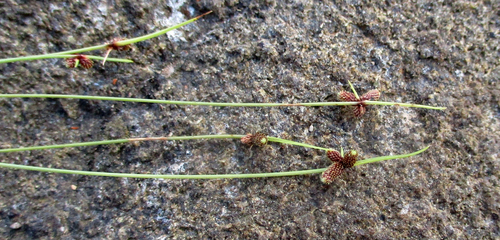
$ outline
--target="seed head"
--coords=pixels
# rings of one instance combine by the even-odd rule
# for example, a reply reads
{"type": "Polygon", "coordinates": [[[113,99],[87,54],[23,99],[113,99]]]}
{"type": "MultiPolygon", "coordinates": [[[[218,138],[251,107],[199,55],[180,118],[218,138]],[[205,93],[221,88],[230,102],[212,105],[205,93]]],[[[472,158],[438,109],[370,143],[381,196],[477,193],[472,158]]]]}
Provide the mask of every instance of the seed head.
{"type": "Polygon", "coordinates": [[[357,102],[360,100],[356,98],[356,97],[352,92],[342,91],[338,94],[339,99],[346,102],[357,102]]]}
{"type": "Polygon", "coordinates": [[[331,150],[326,152],[329,159],[333,162],[323,173],[321,177],[321,181],[326,184],[330,184],[334,179],[342,174],[345,170],[345,169],[353,167],[357,160],[358,154],[356,151],[352,150],[343,156],[342,157],[341,153],[335,150],[331,150]]]}
{"type": "Polygon", "coordinates": [[[352,150],[345,154],[343,160],[343,162],[342,163],[345,168],[349,168],[353,167],[355,163],[357,160],[358,155],[357,151],[353,150],[352,150]]]}
{"type": "Polygon", "coordinates": [[[373,100],[377,101],[379,99],[380,95],[380,91],[376,89],[373,89],[364,94],[360,97],[361,101],[373,100]]]}
{"type": "Polygon", "coordinates": [[[344,91],[339,92],[338,96],[341,101],[350,102],[358,102],[358,104],[353,106],[352,105],[353,109],[352,111],[355,117],[360,117],[365,114],[366,110],[366,105],[363,101],[374,100],[378,100],[380,96],[380,94],[379,90],[375,89],[369,91],[358,98],[354,94],[350,92],[344,91]]]}
{"type": "Polygon", "coordinates": [[[66,66],[69,68],[74,68],[80,65],[84,68],[88,69],[92,67],[93,65],[93,61],[87,57],[88,56],[81,54],[77,54],[79,55],[75,55],[75,57],[70,58],[66,58],[66,66]]]}
{"type": "Polygon", "coordinates": [[[338,162],[334,163],[322,173],[321,177],[321,181],[325,184],[329,184],[337,177],[341,175],[344,171],[344,167],[338,162]]]}

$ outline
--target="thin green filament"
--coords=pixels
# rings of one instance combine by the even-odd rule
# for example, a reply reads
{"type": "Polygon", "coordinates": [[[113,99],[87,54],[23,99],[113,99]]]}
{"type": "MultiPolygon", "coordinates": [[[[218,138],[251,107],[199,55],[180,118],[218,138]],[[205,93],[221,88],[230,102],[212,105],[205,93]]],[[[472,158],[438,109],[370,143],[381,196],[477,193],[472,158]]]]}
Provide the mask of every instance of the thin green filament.
{"type": "MultiPolygon", "coordinates": [[[[182,175],[160,174],[146,174],[124,173],[101,172],[85,171],[62,169],[30,166],[5,163],[0,163],[0,167],[23,170],[44,172],[66,174],[84,175],[93,176],[111,177],[134,178],[146,178],[169,179],[220,179],[243,178],[258,178],[277,177],[294,176],[320,173],[324,172],[327,168],[283,172],[263,173],[241,174],[222,174],[200,175],[182,175]]],[[[354,166],[381,161],[408,157],[416,155],[428,149],[427,147],[423,149],[412,153],[402,155],[386,156],[358,161],[354,166]]]]}
{"type": "MultiPolygon", "coordinates": [[[[350,106],[359,104],[359,102],[323,102],[301,103],[288,104],[286,103],[233,103],[211,102],[183,101],[167,100],[149,99],[133,98],[113,97],[78,95],[50,94],[0,94],[0,98],[51,98],[74,99],[100,100],[107,101],[137,102],[142,103],[170,104],[179,105],[193,105],[204,106],[227,107],[286,107],[303,106],[307,107],[320,106],[350,106]]],[[[383,105],[392,106],[411,107],[438,110],[443,110],[447,107],[438,107],[407,103],[386,102],[376,101],[363,101],[367,105],[383,105]]]]}
{"type": "MultiPolygon", "coordinates": [[[[109,44],[102,44],[99,45],[77,49],[53,53],[20,57],[0,59],[0,64],[5,63],[15,62],[22,61],[27,61],[43,59],[54,58],[62,58],[58,55],[65,55],[85,52],[99,50],[107,48],[109,44]]],[[[116,45],[122,46],[139,42],[143,41],[159,36],[175,29],[177,29],[193,22],[205,15],[211,13],[211,11],[209,12],[181,23],[174,26],[157,31],[157,32],[135,38],[122,40],[116,42],[116,45]]],[[[122,59],[118,60],[113,57],[111,61],[109,57],[106,61],[121,62],[134,62],[127,59],[122,59]]],[[[98,59],[97,57],[92,59],[98,59]]]]}
{"type": "MultiPolygon", "coordinates": [[[[72,170],[21,165],[18,164],[0,163],[0,167],[23,170],[67,174],[87,175],[91,176],[114,177],[141,178],[183,179],[216,179],[239,178],[253,178],[276,177],[293,176],[320,173],[326,170],[326,168],[307,170],[292,171],[286,172],[262,173],[242,174],[223,174],[201,175],[193,175],[147,174],[125,173],[100,172],[72,170]]],[[[89,142],[65,144],[41,146],[37,146],[21,148],[1,149],[0,153],[4,153],[24,151],[35,150],[41,150],[70,147],[77,147],[110,144],[125,143],[139,141],[153,141],[182,140],[211,139],[223,139],[225,138],[240,139],[246,135],[201,135],[197,136],[186,136],[164,137],[139,138],[121,139],[89,142]]],[[[388,160],[409,157],[422,153],[430,147],[424,149],[408,154],[378,157],[361,160],[356,162],[354,166],[388,160]]],[[[289,144],[317,149],[327,151],[330,149],[283,139],[272,137],[268,137],[268,142],[275,142],[285,144],[289,144]]]]}

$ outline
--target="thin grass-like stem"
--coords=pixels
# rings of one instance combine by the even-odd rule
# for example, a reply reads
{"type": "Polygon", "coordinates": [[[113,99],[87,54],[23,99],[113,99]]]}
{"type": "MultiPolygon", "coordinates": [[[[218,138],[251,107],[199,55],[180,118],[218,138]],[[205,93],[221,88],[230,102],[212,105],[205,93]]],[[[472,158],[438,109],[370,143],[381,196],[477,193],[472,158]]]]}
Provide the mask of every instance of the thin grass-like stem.
{"type": "Polygon", "coordinates": [[[255,178],[276,177],[293,176],[310,174],[323,172],[327,168],[309,170],[295,171],[285,172],[263,173],[241,174],[223,174],[201,175],[182,175],[160,174],[146,174],[124,173],[101,172],[85,171],[62,169],[30,166],[14,164],[4,163],[0,163],[0,167],[15,169],[35,171],[44,172],[56,173],[69,174],[84,175],[95,176],[112,177],[133,178],[147,178],[170,179],[220,179],[243,178],[255,178]]]}
{"type": "MultiPolygon", "coordinates": [[[[5,63],[15,62],[22,61],[27,61],[43,59],[54,58],[58,58],[58,55],[65,55],[85,52],[98,50],[105,49],[110,45],[108,43],[99,45],[77,49],[53,53],[20,57],[0,59],[0,64],[5,63]]],[[[118,46],[123,46],[147,40],[161,35],[167,32],[184,26],[197,20],[203,16],[213,12],[211,11],[191,19],[171,27],[163,29],[153,33],[139,37],[117,41],[114,44],[118,46]]],[[[111,61],[108,57],[106,61],[111,61]]]]}
{"type": "MultiPolygon", "coordinates": [[[[50,94],[0,94],[0,98],[52,98],[75,99],[100,100],[109,101],[137,102],[142,103],[170,104],[179,105],[192,105],[205,106],[228,107],[287,107],[302,106],[306,107],[327,106],[347,106],[358,105],[360,102],[323,102],[301,103],[295,103],[291,104],[285,103],[230,103],[208,102],[186,101],[165,100],[133,98],[113,97],[98,96],[76,95],[50,94]]],[[[362,102],[368,105],[383,105],[394,106],[411,107],[438,110],[443,110],[447,107],[437,107],[425,105],[406,103],[371,101],[364,101],[362,102]]]]}
{"type": "Polygon", "coordinates": [[[401,158],[405,158],[417,155],[427,150],[430,146],[428,146],[418,151],[407,154],[400,155],[384,156],[366,159],[357,161],[354,165],[355,166],[371,163],[372,163],[389,160],[397,159],[401,158]]]}
{"type": "MultiPolygon", "coordinates": [[[[106,61],[114,62],[129,63],[134,63],[134,61],[129,59],[115,58],[110,58],[108,57],[106,61]]],[[[75,57],[75,55],[67,54],[69,55],[63,54],[59,54],[57,55],[53,55],[50,57],[48,58],[70,58],[75,57]]],[[[87,58],[96,60],[100,60],[100,61],[104,60],[104,57],[91,55],[83,55],[87,58]]]]}
{"type": "MultiPolygon", "coordinates": [[[[258,178],[277,177],[294,176],[320,173],[324,172],[327,168],[283,172],[263,173],[239,174],[222,174],[200,175],[182,175],[160,174],[145,174],[123,173],[101,172],[85,171],[62,169],[30,166],[6,163],[0,163],[0,167],[23,170],[54,173],[68,174],[85,175],[94,176],[111,177],[134,178],[146,178],[169,179],[220,179],[243,178],[258,178]]],[[[428,149],[428,147],[412,153],[402,155],[386,156],[362,160],[357,162],[354,166],[387,160],[404,158],[416,155],[428,149]]]]}
{"type": "Polygon", "coordinates": [[[118,46],[123,46],[143,41],[162,35],[168,32],[179,28],[191,23],[208,14],[212,13],[212,10],[208,12],[201,15],[186,21],[171,27],[146,35],[130,39],[120,40],[122,41],[117,41],[115,44],[118,46]]]}
{"type": "Polygon", "coordinates": [[[19,57],[0,59],[0,64],[5,63],[24,61],[40,60],[41,59],[59,58],[58,55],[66,55],[91,51],[103,49],[108,45],[106,44],[102,44],[104,45],[100,45],[84,48],[83,48],[67,51],[55,53],[51,53],[38,55],[34,55],[19,57]]]}
{"type": "Polygon", "coordinates": [[[352,83],[349,81],[348,82],[350,87],[354,94],[356,98],[356,99],[360,100],[360,98],[352,83]]]}
{"type": "MultiPolygon", "coordinates": [[[[148,141],[163,141],[186,140],[215,139],[240,139],[247,135],[199,135],[197,136],[182,136],[160,137],[155,137],[133,138],[124,139],[106,140],[101,141],[81,142],[77,143],[61,144],[41,146],[22,147],[18,148],[0,149],[0,153],[18,152],[22,151],[41,150],[62,148],[75,147],[79,147],[101,145],[113,144],[133,142],[148,141]]],[[[292,141],[274,137],[268,137],[268,142],[275,142],[285,144],[294,145],[327,151],[329,148],[323,148],[312,145],[292,141]]]]}
{"type": "MultiPolygon", "coordinates": [[[[61,58],[72,58],[76,56],[77,55],[69,54],[49,54],[45,55],[39,55],[33,56],[33,58],[28,59],[30,60],[48,59],[61,58]]],[[[114,58],[108,58],[107,61],[116,62],[129,63],[133,63],[133,61],[128,59],[114,58]]],[[[85,55],[86,58],[97,60],[103,60],[104,58],[100,56],[89,55],[85,55]]],[[[25,60],[21,60],[19,61],[23,61],[25,60]]]]}
{"type": "Polygon", "coordinates": [[[297,142],[296,142],[289,140],[273,137],[268,137],[268,141],[271,142],[275,142],[285,144],[300,146],[308,148],[316,149],[326,151],[330,150],[332,149],[324,148],[308,144],[297,142]]]}

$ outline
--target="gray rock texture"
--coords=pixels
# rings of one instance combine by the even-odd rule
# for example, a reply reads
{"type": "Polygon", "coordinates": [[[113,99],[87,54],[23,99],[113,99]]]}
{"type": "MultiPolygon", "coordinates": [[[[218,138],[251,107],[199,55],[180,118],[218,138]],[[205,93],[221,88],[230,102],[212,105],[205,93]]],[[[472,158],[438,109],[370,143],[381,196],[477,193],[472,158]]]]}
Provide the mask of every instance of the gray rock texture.
{"type": "MultiPolygon", "coordinates": [[[[55,144],[132,137],[220,134],[241,134],[262,131],[274,136],[325,147],[357,150],[362,158],[409,153],[430,145],[428,152],[411,158],[364,165],[349,170],[330,185],[321,184],[318,175],[262,179],[190,180],[128,179],[67,175],[0,169],[0,239],[224,239],[355,239],[407,239],[491,239],[500,237],[499,137],[500,19],[500,1],[248,1],[244,0],[150,1],[116,0],[102,1],[0,1],[0,58],[57,52],[105,43],[115,38],[132,38],[159,30],[211,10],[211,14],[177,31],[137,44],[128,52],[112,52],[110,56],[134,59],[135,64],[115,63],[97,64],[91,69],[67,69],[61,59],[0,64],[0,93],[54,93],[220,102],[280,102],[287,103],[335,101],[337,92],[348,87],[347,80],[352,81],[360,94],[377,87],[382,93],[381,100],[448,107],[445,111],[376,106],[371,106],[361,120],[353,118],[346,107],[234,108],[145,104],[103,101],[48,99],[0,99],[0,148],[55,144]]],[[[271,144],[263,148],[243,146],[238,140],[151,142],[0,154],[1,162],[92,171],[174,174],[209,174],[273,172],[321,168],[330,165],[323,152],[302,147],[271,144]]]]}

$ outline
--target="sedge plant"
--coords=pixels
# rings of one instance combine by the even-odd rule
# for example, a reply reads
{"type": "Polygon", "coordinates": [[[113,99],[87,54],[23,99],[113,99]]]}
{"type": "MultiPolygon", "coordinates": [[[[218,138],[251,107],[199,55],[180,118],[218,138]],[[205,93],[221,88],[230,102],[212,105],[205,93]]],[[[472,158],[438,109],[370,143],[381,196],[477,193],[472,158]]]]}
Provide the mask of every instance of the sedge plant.
{"type": "MultiPolygon", "coordinates": [[[[325,151],[332,164],[327,168],[284,172],[239,174],[185,175],[166,175],[83,171],[22,165],[9,163],[0,163],[0,167],[44,172],[111,177],[182,179],[213,179],[236,178],[255,178],[293,176],[318,173],[322,173],[321,177],[322,183],[329,184],[347,169],[358,165],[413,156],[424,152],[428,147],[415,152],[401,155],[385,156],[359,160],[357,151],[352,150],[345,153],[342,148],[338,151],[331,149],[269,136],[261,133],[242,135],[211,135],[189,136],[163,137],[135,138],[108,140],[43,146],[34,146],[19,148],[0,149],[0,153],[6,153],[24,151],[41,150],[70,147],[78,147],[111,144],[115,144],[145,141],[161,141],[207,139],[222,139],[226,138],[241,139],[242,144],[263,146],[271,142],[300,146],[325,151]]],[[[377,101],[381,93],[376,89],[359,96],[350,82],[349,83],[353,93],[342,91],[338,95],[341,102],[284,103],[229,103],[207,102],[165,100],[77,95],[47,94],[0,94],[0,98],[58,98],[132,102],[165,104],[210,106],[221,107],[289,107],[302,106],[306,107],[321,106],[349,106],[353,108],[353,112],[356,117],[361,117],[366,111],[366,105],[378,105],[412,107],[436,110],[444,110],[445,108],[418,104],[377,101]]],[[[12,58],[0,59],[0,63],[6,63],[54,58],[65,58],[67,67],[74,68],[81,66],[88,69],[93,66],[92,60],[101,60],[103,64],[107,61],[129,63],[134,62],[128,59],[110,58],[108,56],[112,50],[128,50],[132,44],[150,39],[164,34],[193,22],[212,11],[204,14],[169,28],[163,29],[154,33],[130,39],[116,39],[109,43],[78,49],[60,52],[12,58]],[[99,50],[106,50],[105,57],[81,54],[85,52],[99,50]]]]}
{"type": "Polygon", "coordinates": [[[148,40],[157,37],[166,33],[184,26],[191,23],[212,12],[210,11],[201,15],[171,27],[166,28],[153,33],[129,39],[115,39],[109,43],[88,47],[60,52],[26,56],[0,59],[0,64],[7,63],[45,59],[62,58],[66,59],[66,65],[71,68],[77,67],[80,65],[85,68],[89,68],[92,67],[92,59],[103,61],[103,65],[107,61],[114,62],[129,63],[133,63],[133,61],[128,59],[114,58],[109,58],[108,55],[113,50],[126,50],[130,49],[130,45],[136,43],[148,40]],[[84,55],[80,53],[98,50],[103,50],[103,49],[107,50],[104,57],[89,55],[84,55]],[[88,64],[78,64],[80,63],[84,63],[86,60],[88,64]]]}
{"type": "Polygon", "coordinates": [[[271,142],[298,146],[325,151],[328,157],[333,163],[330,167],[324,168],[283,172],[239,174],[215,174],[205,175],[201,174],[191,175],[153,174],[125,173],[85,171],[65,169],[31,166],[0,162],[0,167],[22,170],[55,173],[110,177],[141,178],[178,179],[218,179],[241,178],[257,178],[278,177],[293,176],[322,173],[321,179],[325,184],[329,184],[346,169],[352,167],[374,162],[411,157],[419,154],[430,148],[427,147],[415,152],[400,155],[384,156],[361,160],[357,160],[358,155],[356,151],[352,150],[345,154],[342,148],[340,152],[330,149],[270,136],[262,133],[254,133],[256,134],[238,135],[210,135],[188,136],[153,137],[121,139],[97,141],[63,144],[56,145],[36,146],[18,148],[0,149],[0,153],[7,153],[24,151],[43,150],[61,148],[90,146],[112,144],[119,144],[146,141],[163,141],[186,140],[213,139],[240,139],[243,144],[250,145],[264,146],[271,142]]]}
{"type": "MultiPolygon", "coordinates": [[[[378,96],[381,94],[376,90],[371,90],[366,94],[358,98],[355,97],[351,98],[343,97],[346,96],[350,97],[349,93],[343,91],[339,93],[339,98],[347,101],[335,102],[321,102],[299,103],[236,103],[214,102],[182,101],[172,100],[150,99],[135,98],[115,97],[100,96],[80,95],[52,94],[0,94],[0,98],[44,98],[75,99],[114,101],[163,104],[184,105],[211,106],[216,107],[301,107],[340,106],[351,106],[355,108],[354,113],[356,117],[361,117],[366,110],[366,106],[371,105],[394,106],[420,108],[434,110],[445,110],[447,107],[440,107],[425,105],[409,103],[388,102],[365,100],[369,97],[373,97],[374,91],[376,91],[378,96]]],[[[353,92],[357,94],[352,87],[353,92]]]]}

